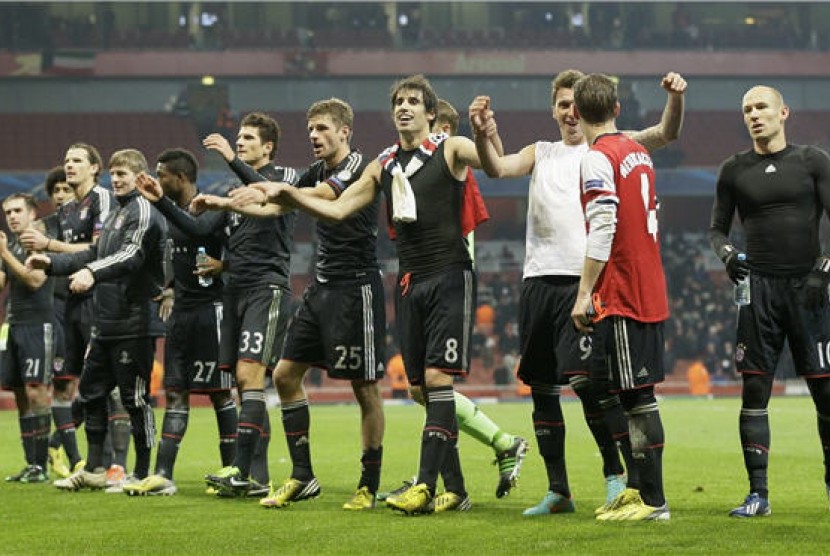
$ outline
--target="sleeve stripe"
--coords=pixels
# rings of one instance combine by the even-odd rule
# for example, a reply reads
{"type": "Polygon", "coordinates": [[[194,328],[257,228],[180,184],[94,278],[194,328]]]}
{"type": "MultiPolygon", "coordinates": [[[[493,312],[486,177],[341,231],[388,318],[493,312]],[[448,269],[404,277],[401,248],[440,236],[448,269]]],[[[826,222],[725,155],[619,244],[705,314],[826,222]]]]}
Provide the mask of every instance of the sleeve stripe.
{"type": "Polygon", "coordinates": [[[87,266],[94,272],[122,262],[135,256],[141,248],[143,239],[146,232],[149,227],[150,220],[151,208],[147,200],[142,197],[137,199],[139,214],[139,224],[132,237],[132,242],[126,248],[104,258],[91,263],[87,266]]]}

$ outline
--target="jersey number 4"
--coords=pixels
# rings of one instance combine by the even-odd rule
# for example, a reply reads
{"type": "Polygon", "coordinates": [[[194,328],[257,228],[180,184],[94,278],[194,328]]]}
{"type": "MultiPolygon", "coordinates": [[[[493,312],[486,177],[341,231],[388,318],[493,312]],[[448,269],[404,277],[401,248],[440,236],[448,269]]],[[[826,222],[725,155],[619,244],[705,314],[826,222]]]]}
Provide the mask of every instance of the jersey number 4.
{"type": "Polygon", "coordinates": [[[652,197],[651,192],[651,185],[648,174],[642,172],[641,177],[641,193],[644,205],[646,215],[647,231],[653,238],[655,242],[657,241],[658,225],[657,212],[656,208],[650,208],[651,201],[652,197]]]}

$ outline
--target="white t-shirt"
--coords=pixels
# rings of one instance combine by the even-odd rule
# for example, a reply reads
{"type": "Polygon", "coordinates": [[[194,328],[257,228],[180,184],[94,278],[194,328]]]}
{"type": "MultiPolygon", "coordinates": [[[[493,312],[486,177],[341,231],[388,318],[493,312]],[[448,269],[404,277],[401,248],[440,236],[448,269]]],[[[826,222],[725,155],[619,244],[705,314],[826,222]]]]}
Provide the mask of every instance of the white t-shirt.
{"type": "Polygon", "coordinates": [[[539,141],[535,145],[535,163],[529,186],[526,244],[526,255],[524,269],[524,278],[555,275],[580,276],[583,266],[586,249],[586,226],[580,199],[580,161],[589,148],[585,143],[574,146],[565,145],[562,141],[554,142],[539,141]]]}

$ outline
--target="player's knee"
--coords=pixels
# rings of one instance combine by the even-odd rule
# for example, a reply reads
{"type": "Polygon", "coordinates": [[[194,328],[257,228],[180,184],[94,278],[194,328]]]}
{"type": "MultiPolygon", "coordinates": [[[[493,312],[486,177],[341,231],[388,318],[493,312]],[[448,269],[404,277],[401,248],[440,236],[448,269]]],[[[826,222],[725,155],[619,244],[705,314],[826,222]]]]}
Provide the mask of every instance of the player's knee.
{"type": "Polygon", "coordinates": [[[425,405],[425,399],[423,394],[423,390],[421,386],[415,386],[409,385],[409,392],[410,396],[414,401],[420,405],[425,405]]]}
{"type": "Polygon", "coordinates": [[[767,407],[772,390],[773,381],[773,377],[763,374],[743,374],[742,399],[742,406],[747,409],[763,409],[767,407]]]}
{"type": "Polygon", "coordinates": [[[168,409],[186,409],[189,405],[189,397],[188,392],[179,390],[167,389],[165,393],[166,405],[168,409]]]}
{"type": "Polygon", "coordinates": [[[648,387],[632,390],[624,391],[619,394],[619,398],[622,405],[626,412],[631,413],[634,411],[656,404],[656,399],[653,385],[648,387]]]}
{"type": "Polygon", "coordinates": [[[213,408],[217,411],[225,408],[229,405],[233,405],[235,404],[234,400],[230,391],[219,391],[210,393],[209,397],[211,401],[213,408]]]}

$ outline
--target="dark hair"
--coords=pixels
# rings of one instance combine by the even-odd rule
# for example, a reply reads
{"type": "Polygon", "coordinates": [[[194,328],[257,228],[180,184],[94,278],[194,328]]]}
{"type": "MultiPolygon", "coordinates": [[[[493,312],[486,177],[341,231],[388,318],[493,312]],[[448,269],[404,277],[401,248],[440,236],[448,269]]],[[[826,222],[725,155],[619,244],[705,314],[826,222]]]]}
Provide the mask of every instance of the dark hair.
{"type": "Polygon", "coordinates": [[[269,159],[274,160],[279,142],[281,131],[279,126],[275,119],[261,112],[254,112],[246,115],[240,122],[240,127],[254,127],[258,130],[260,139],[264,143],[269,142],[273,143],[273,148],[270,153],[269,159]]]}
{"type": "Polygon", "coordinates": [[[98,150],[93,146],[89,144],[81,142],[77,142],[72,144],[67,148],[67,152],[72,149],[79,149],[83,150],[87,153],[87,157],[90,164],[97,165],[98,169],[94,175],[95,180],[97,180],[103,167],[103,160],[98,150]]]}
{"type": "Polygon", "coordinates": [[[615,83],[607,76],[600,74],[590,74],[579,79],[574,86],[574,99],[581,118],[590,124],[599,124],[613,119],[615,110],[618,100],[615,83]]]}
{"type": "Polygon", "coordinates": [[[3,199],[2,203],[3,207],[8,201],[16,199],[22,199],[27,207],[31,210],[36,212],[38,208],[38,205],[33,195],[27,194],[28,193],[15,192],[3,199]]]}
{"type": "Polygon", "coordinates": [[[443,99],[438,99],[437,106],[436,117],[433,125],[442,123],[446,123],[449,125],[450,129],[449,135],[454,136],[457,134],[460,118],[458,113],[451,103],[443,99]]]}
{"type": "MultiPolygon", "coordinates": [[[[391,108],[394,110],[397,97],[399,92],[403,90],[414,90],[421,91],[426,112],[436,114],[438,101],[437,96],[428,79],[422,74],[417,74],[399,80],[394,83],[391,88],[391,108]]],[[[434,118],[430,122],[430,127],[434,121],[434,118]]]]}
{"type": "Polygon", "coordinates": [[[551,104],[552,106],[556,104],[556,94],[561,89],[572,89],[577,81],[586,75],[582,72],[575,69],[568,69],[557,74],[551,82],[551,104]]]}
{"type": "Polygon", "coordinates": [[[64,169],[62,166],[58,166],[50,170],[46,177],[44,186],[47,194],[51,199],[57,183],[66,182],[66,174],[64,169]]]}
{"type": "Polygon", "coordinates": [[[169,172],[175,175],[184,175],[188,181],[195,184],[198,177],[198,165],[194,156],[190,151],[180,148],[168,149],[159,154],[157,158],[157,162],[164,165],[169,172]]]}

